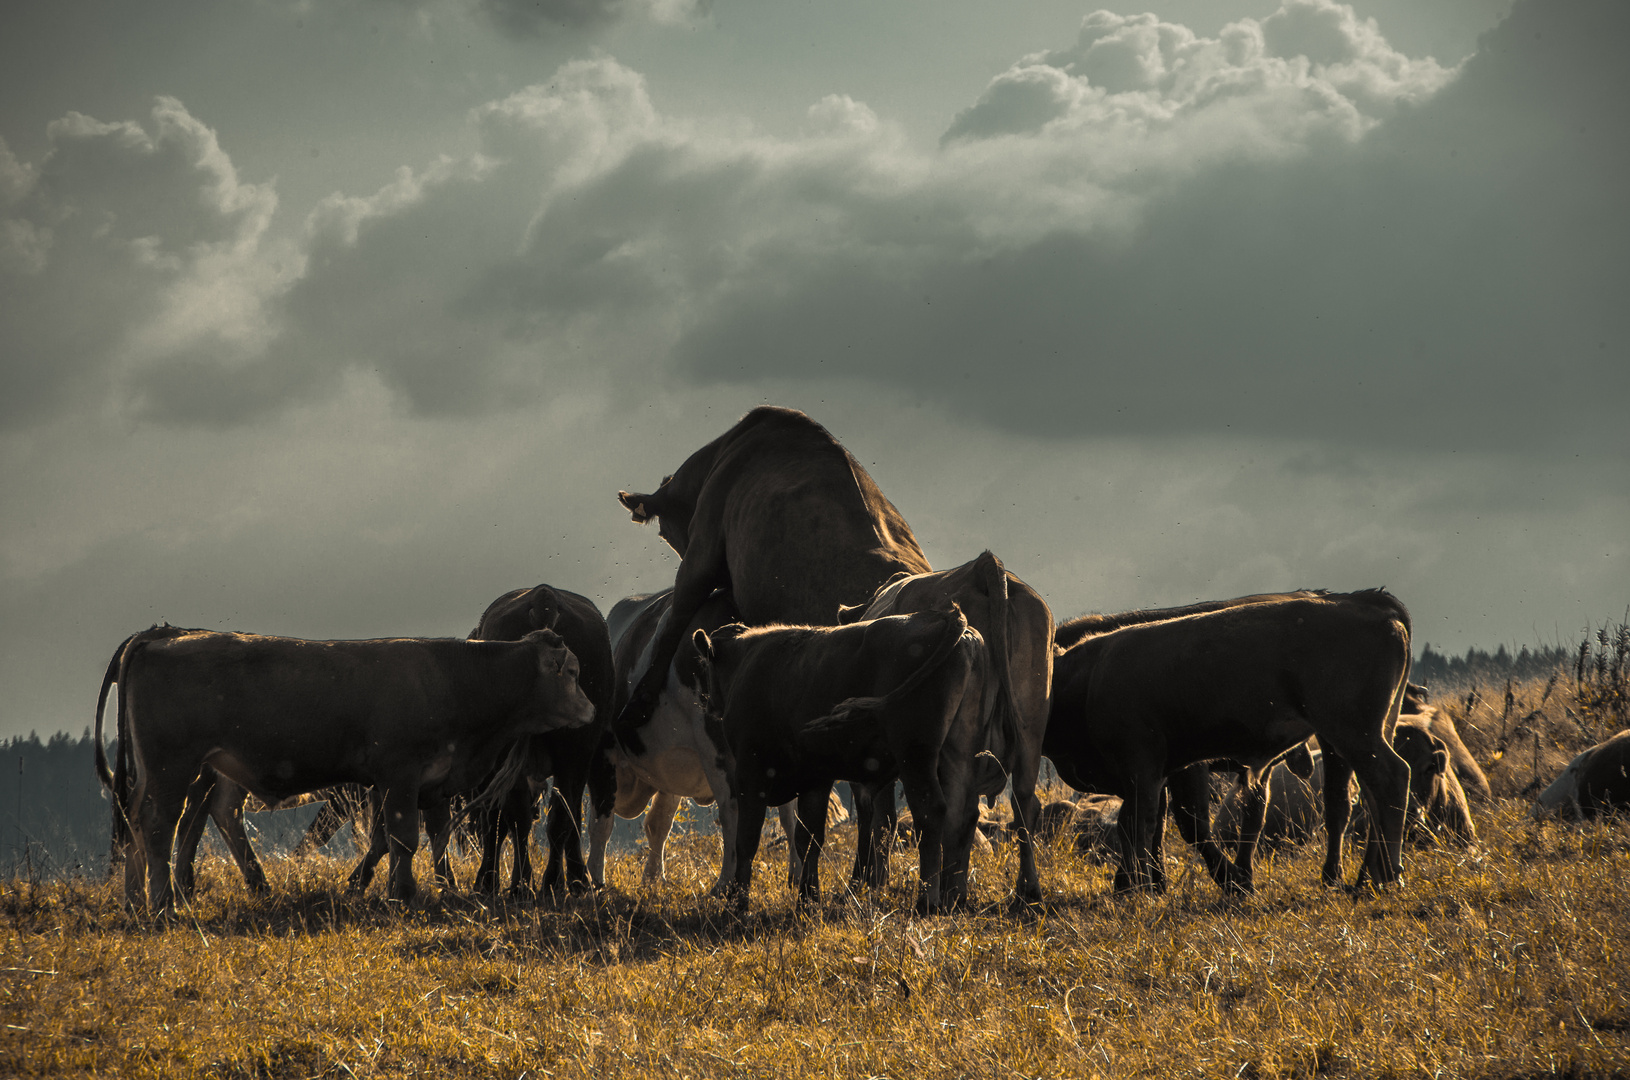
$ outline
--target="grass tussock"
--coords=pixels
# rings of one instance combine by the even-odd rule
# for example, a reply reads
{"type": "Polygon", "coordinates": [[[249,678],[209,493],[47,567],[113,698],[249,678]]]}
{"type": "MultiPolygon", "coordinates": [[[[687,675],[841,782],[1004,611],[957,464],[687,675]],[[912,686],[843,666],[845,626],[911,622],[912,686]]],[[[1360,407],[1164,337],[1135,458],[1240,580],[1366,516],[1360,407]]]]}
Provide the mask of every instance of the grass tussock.
{"type": "MultiPolygon", "coordinates": [[[[975,858],[975,913],[922,919],[910,914],[907,856],[895,857],[896,889],[800,912],[782,885],[784,850],[765,849],[756,870],[753,911],[741,920],[704,895],[717,870],[717,838],[676,834],[663,886],[641,886],[639,855],[613,858],[606,892],[559,903],[485,904],[451,894],[404,913],[378,899],[342,896],[345,864],[321,858],[271,863],[272,895],[250,899],[229,862],[208,861],[196,903],[167,925],[126,914],[112,883],[0,883],[0,1075],[273,1078],[420,1074],[459,1077],[934,1076],[1499,1077],[1630,1076],[1630,828],[1622,819],[1576,824],[1529,821],[1525,802],[1507,798],[1477,808],[1480,850],[1410,850],[1405,884],[1379,896],[1350,897],[1318,886],[1318,846],[1284,852],[1259,870],[1260,893],[1245,901],[1225,901],[1178,841],[1168,853],[1172,891],[1161,897],[1112,897],[1109,873],[1058,847],[1042,853],[1046,906],[1031,919],[1009,919],[1000,908],[1016,866],[1010,845],[975,858]]],[[[1498,741],[1498,712],[1460,725],[1481,761],[1498,741]]],[[[854,832],[840,829],[826,864],[828,882],[845,878],[854,832]]],[[[1536,709],[1543,686],[1521,687],[1512,716],[1536,709]]],[[[1512,765],[1506,788],[1532,786],[1512,765]]],[[[1543,741],[1556,732],[1530,718],[1543,741]]]]}

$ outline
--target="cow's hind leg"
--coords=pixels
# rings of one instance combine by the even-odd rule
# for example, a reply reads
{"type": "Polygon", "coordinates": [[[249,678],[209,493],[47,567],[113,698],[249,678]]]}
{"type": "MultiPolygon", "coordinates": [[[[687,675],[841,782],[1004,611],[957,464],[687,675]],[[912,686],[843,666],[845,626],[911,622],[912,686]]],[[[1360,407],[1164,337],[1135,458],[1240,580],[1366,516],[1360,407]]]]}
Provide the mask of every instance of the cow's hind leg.
{"type": "Polygon", "coordinates": [[[645,812],[643,830],[647,845],[647,853],[642,880],[647,884],[664,881],[665,876],[665,846],[682,797],[675,794],[664,792],[656,792],[645,812]]]}
{"type": "MultiPolygon", "coordinates": [[[[588,778],[586,769],[576,764],[558,774],[548,809],[547,830],[550,852],[542,886],[544,892],[550,895],[588,890],[590,878],[583,855],[581,837],[581,809],[588,778]]],[[[529,816],[531,808],[529,801],[525,811],[529,816]]]]}
{"type": "Polygon", "coordinates": [[[850,783],[856,823],[856,854],[850,880],[850,888],[856,892],[864,888],[881,889],[887,886],[889,868],[888,863],[896,826],[895,780],[876,783],[850,783]]]}
{"type": "Polygon", "coordinates": [[[725,891],[739,915],[748,911],[753,862],[760,844],[767,805],[765,800],[734,793],[720,801],[721,818],[727,820],[726,814],[734,817],[735,825],[731,831],[735,843],[736,859],[733,876],[725,891]]]}
{"type": "Polygon", "coordinates": [[[1156,849],[1155,837],[1163,807],[1162,788],[1158,777],[1144,777],[1130,785],[1117,820],[1117,828],[1120,835],[1121,861],[1115,877],[1115,890],[1119,892],[1158,889],[1156,862],[1161,856],[1156,849]]]}
{"type": "Polygon", "coordinates": [[[377,865],[388,852],[388,839],[385,828],[384,809],[376,790],[369,798],[369,847],[348,878],[347,891],[353,894],[364,893],[371,881],[377,865]]]}
{"type": "Polygon", "coordinates": [[[191,900],[196,890],[195,860],[209,815],[213,809],[213,798],[220,778],[215,769],[205,766],[190,785],[185,796],[184,807],[177,829],[174,853],[174,878],[176,891],[185,900],[191,900]]]}
{"type": "Polygon", "coordinates": [[[248,890],[254,895],[263,895],[270,890],[265,873],[248,838],[242,816],[247,792],[234,782],[220,778],[210,799],[210,815],[245,881],[248,890]]]}
{"type": "Polygon", "coordinates": [[[152,911],[165,916],[173,911],[175,898],[172,883],[171,858],[176,827],[183,810],[187,790],[192,779],[178,772],[157,771],[146,776],[138,786],[138,828],[146,865],[148,898],[152,911]]]}

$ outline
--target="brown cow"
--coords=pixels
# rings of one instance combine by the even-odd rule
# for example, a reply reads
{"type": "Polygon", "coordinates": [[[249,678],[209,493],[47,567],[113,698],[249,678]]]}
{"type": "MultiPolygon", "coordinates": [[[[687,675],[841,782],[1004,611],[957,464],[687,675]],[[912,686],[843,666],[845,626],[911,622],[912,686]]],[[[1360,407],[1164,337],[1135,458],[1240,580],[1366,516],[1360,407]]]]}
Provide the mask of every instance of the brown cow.
{"type": "Polygon", "coordinates": [[[1630,729],[1626,729],[1575,757],[1558,777],[1539,796],[1533,812],[1536,817],[1559,813],[1582,819],[1630,808],[1630,729]]]}
{"type": "MultiPolygon", "coordinates": [[[[1003,736],[997,755],[1010,778],[1020,858],[1013,900],[1019,904],[1040,902],[1040,889],[1031,835],[1040,807],[1035,791],[1046,724],[1053,660],[1051,611],[1040,596],[988,551],[952,570],[903,577],[886,585],[863,609],[845,609],[839,620],[848,622],[937,609],[955,602],[988,644],[994,663],[995,682],[986,699],[995,711],[991,723],[1003,736]]],[[[853,881],[881,887],[886,867],[880,840],[893,804],[893,784],[856,797],[859,829],[853,881]],[[868,811],[879,798],[887,801],[883,814],[868,811]]],[[[973,762],[949,763],[948,767],[971,769],[973,762]]]]}
{"type": "Polygon", "coordinates": [[[1486,775],[1462,740],[1452,716],[1428,703],[1427,688],[1410,683],[1401,712],[1401,722],[1409,718],[1408,722],[1420,727],[1444,743],[1451,757],[1451,764],[1465,795],[1470,795],[1482,801],[1489,801],[1494,797],[1486,775]]]}
{"type": "Polygon", "coordinates": [[[612,726],[617,740],[635,754],[643,749],[640,730],[652,716],[685,631],[714,589],[728,588],[745,624],[832,625],[841,606],[867,602],[884,582],[898,574],[921,574],[932,570],[907,523],[854,458],[824,428],[797,410],[765,406],[752,410],[730,430],[694,453],[651,494],[618,493],[638,524],[657,518],[660,535],[680,556],[668,621],[655,641],[648,670],[612,726]]]}
{"type": "MultiPolygon", "coordinates": [[[[552,631],[537,631],[519,642],[408,639],[313,641],[242,634],[158,631],[136,636],[120,649],[118,668],[103,683],[118,681],[118,723],[134,765],[132,836],[125,878],[127,904],[139,908],[144,897],[161,912],[174,906],[170,860],[175,829],[188,788],[206,764],[271,806],[293,796],[347,781],[381,788],[392,844],[391,897],[406,903],[416,892],[410,862],[419,842],[419,801],[428,790],[467,790],[491,770],[500,755],[525,736],[589,723],[595,708],[577,685],[578,661],[552,631]]],[[[96,744],[101,745],[101,708],[96,716],[96,744]]]]}
{"type": "MultiPolygon", "coordinates": [[[[1382,589],[1249,604],[1116,630],[1081,641],[1058,657],[1045,751],[1072,787],[1121,795],[1126,804],[1119,817],[1124,856],[1116,888],[1160,888],[1163,878],[1158,865],[1167,776],[1193,762],[1227,758],[1245,767],[1253,800],[1231,889],[1251,891],[1251,856],[1265,810],[1262,773],[1273,760],[1313,733],[1327,750],[1327,783],[1344,794],[1349,776],[1355,772],[1382,828],[1372,835],[1358,881],[1384,886],[1399,878],[1410,770],[1390,745],[1408,673],[1410,622],[1403,604],[1382,589]]],[[[1328,885],[1342,882],[1340,833],[1350,815],[1346,801],[1328,799],[1326,819],[1338,838],[1328,850],[1322,876],[1328,885]]]]}

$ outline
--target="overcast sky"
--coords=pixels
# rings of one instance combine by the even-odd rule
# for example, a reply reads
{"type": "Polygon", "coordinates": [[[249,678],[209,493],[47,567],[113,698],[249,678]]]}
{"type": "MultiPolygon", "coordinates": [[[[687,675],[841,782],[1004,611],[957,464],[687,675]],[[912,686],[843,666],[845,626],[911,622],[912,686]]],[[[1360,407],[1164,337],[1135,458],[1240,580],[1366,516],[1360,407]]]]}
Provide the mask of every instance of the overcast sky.
{"type": "Polygon", "coordinates": [[[1567,643],[1630,606],[1630,4],[1602,2],[1169,0],[1108,11],[1058,0],[712,0],[177,0],[161,5],[69,0],[0,10],[0,736],[85,728],[106,661],[121,638],[154,622],[310,637],[465,634],[497,594],[544,581],[611,603],[671,583],[676,558],[615,501],[618,487],[644,491],[759,402],[799,407],[824,424],[870,469],[940,568],[993,549],[1064,616],[1281,589],[1390,587],[1413,611],[1418,648],[1567,643]]]}

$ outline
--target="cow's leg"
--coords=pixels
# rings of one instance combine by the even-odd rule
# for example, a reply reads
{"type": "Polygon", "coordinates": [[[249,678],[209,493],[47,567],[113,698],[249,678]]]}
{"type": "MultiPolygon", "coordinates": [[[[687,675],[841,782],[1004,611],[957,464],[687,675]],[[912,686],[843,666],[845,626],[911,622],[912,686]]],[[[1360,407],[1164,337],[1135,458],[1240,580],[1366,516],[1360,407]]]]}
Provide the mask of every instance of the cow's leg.
{"type": "Polygon", "coordinates": [[[1343,845],[1351,814],[1350,781],[1354,771],[1346,759],[1326,745],[1323,750],[1325,822],[1327,845],[1325,860],[1321,872],[1322,884],[1335,888],[1344,884],[1343,845]]]}
{"type": "Polygon", "coordinates": [[[895,780],[885,782],[849,784],[855,806],[856,832],[856,856],[851,878],[851,888],[857,891],[863,888],[881,889],[887,886],[890,855],[897,823],[897,808],[895,798],[895,780]]]}
{"type": "Polygon", "coordinates": [[[174,910],[174,894],[172,886],[171,857],[176,827],[184,807],[186,793],[192,778],[176,771],[153,771],[138,786],[138,825],[145,851],[149,903],[153,912],[166,915],[174,910]]]}
{"type": "Polygon", "coordinates": [[[1244,783],[1240,796],[1239,836],[1235,864],[1236,873],[1229,883],[1222,884],[1225,892],[1248,894],[1254,892],[1254,857],[1266,818],[1269,791],[1268,780],[1272,767],[1271,762],[1267,767],[1247,769],[1244,775],[1244,783]]]}
{"type": "Polygon", "coordinates": [[[192,899],[196,888],[195,863],[197,850],[201,842],[206,823],[213,810],[213,797],[221,778],[213,768],[205,766],[189,787],[185,796],[184,807],[177,829],[174,853],[174,876],[176,892],[185,900],[192,899]]]}
{"type": "MultiPolygon", "coordinates": [[[[520,897],[532,895],[533,870],[531,852],[531,836],[538,811],[537,798],[532,791],[530,782],[523,780],[512,787],[511,792],[504,809],[504,829],[500,835],[500,846],[505,833],[509,836],[512,846],[512,869],[509,890],[511,894],[520,897]]],[[[575,833],[572,842],[581,859],[581,845],[575,833]]]]}
{"type": "MultiPolygon", "coordinates": [[[[456,879],[450,864],[448,849],[452,836],[451,801],[444,798],[435,800],[422,814],[424,827],[430,838],[433,866],[439,889],[457,891],[456,879]]],[[[396,863],[393,852],[392,872],[393,886],[396,872],[396,863]]],[[[416,848],[418,834],[416,830],[414,834],[416,848]]]]}
{"type": "MultiPolygon", "coordinates": [[[[247,793],[241,786],[223,777],[218,779],[210,801],[210,815],[252,894],[263,895],[270,890],[265,873],[247,836],[243,821],[243,808],[247,793]]],[[[178,860],[178,876],[181,867],[178,860]]]]}
{"type": "Polygon", "coordinates": [[[783,825],[785,831],[788,805],[794,808],[792,815],[793,832],[789,834],[789,867],[792,863],[792,854],[796,854],[799,870],[797,885],[800,902],[814,902],[819,900],[819,860],[825,842],[828,802],[832,785],[828,783],[800,794],[795,802],[781,806],[783,825]]]}
{"type": "Polygon", "coordinates": [[[1167,782],[1171,812],[1181,836],[1200,856],[1214,882],[1225,891],[1241,891],[1234,863],[1214,838],[1211,829],[1210,800],[1210,770],[1204,762],[1190,765],[1171,775],[1167,782]]]}
{"type": "MultiPolygon", "coordinates": [[[[588,778],[587,771],[580,762],[572,762],[557,775],[548,813],[549,862],[543,879],[543,890],[552,895],[565,891],[582,892],[589,887],[590,877],[583,857],[581,839],[581,809],[588,778]]],[[[530,815],[530,801],[525,811],[530,815]]]]}
{"type": "Polygon", "coordinates": [[[943,906],[943,873],[946,800],[933,763],[913,762],[902,766],[901,777],[908,806],[912,813],[919,840],[919,891],[916,906],[919,913],[937,913],[943,906]]]}
{"type": "Polygon", "coordinates": [[[1160,786],[1150,839],[1151,861],[1150,859],[1152,889],[1159,894],[1167,891],[1167,881],[1164,854],[1164,840],[1169,801],[1164,782],[1160,786]]]}
{"type": "Polygon", "coordinates": [[[604,887],[604,855],[614,821],[614,808],[617,797],[618,775],[609,753],[610,742],[607,734],[593,753],[588,774],[589,806],[587,832],[589,836],[589,855],[586,861],[586,871],[593,887],[598,890],[604,887]]]}
{"type": "Polygon", "coordinates": [[[1019,868],[1013,901],[1015,909],[1038,904],[1042,899],[1035,854],[1034,835],[1040,816],[1040,803],[1035,791],[1040,765],[1040,731],[1033,738],[1021,733],[1010,778],[1015,831],[1019,849],[1019,868]]]}
{"type": "Polygon", "coordinates": [[[471,813],[470,818],[481,845],[481,861],[476,874],[473,888],[478,894],[491,896],[497,892],[503,839],[501,813],[498,808],[487,806],[471,813]]]}
{"type": "Polygon", "coordinates": [[[785,879],[786,886],[791,889],[800,889],[803,876],[803,852],[808,843],[808,837],[800,835],[801,825],[797,799],[776,807],[783,835],[787,842],[787,873],[785,879]]]}
{"type": "Polygon", "coordinates": [[[1117,892],[1154,888],[1151,847],[1161,808],[1159,777],[1139,774],[1128,786],[1117,822],[1121,845],[1121,862],[1116,874],[1115,887],[1117,892]]]}
{"type": "Polygon", "coordinates": [[[1354,764],[1354,771],[1358,776],[1361,796],[1365,799],[1371,823],[1364,858],[1355,887],[1361,887],[1368,881],[1381,888],[1401,880],[1403,837],[1407,823],[1410,771],[1408,764],[1383,742],[1367,757],[1354,764]]]}
{"type": "Polygon", "coordinates": [[[372,879],[377,864],[388,853],[388,839],[385,827],[384,808],[377,788],[369,795],[369,811],[370,827],[368,833],[369,847],[347,880],[347,891],[354,894],[364,893],[372,879]]]}
{"type": "Polygon", "coordinates": [[[974,787],[972,771],[966,762],[942,762],[940,774],[947,807],[943,838],[943,859],[941,871],[944,905],[950,909],[959,909],[967,906],[969,865],[979,814],[979,794],[974,787]]]}
{"type": "MultiPolygon", "coordinates": [[[[648,884],[663,881],[665,877],[665,844],[670,834],[673,822],[681,802],[681,796],[665,792],[656,792],[644,815],[643,830],[647,845],[647,855],[643,872],[643,881],[648,884]]],[[[733,850],[726,850],[726,860],[733,856],[733,850]]]]}
{"type": "Polygon", "coordinates": [[[387,899],[406,905],[413,900],[417,891],[412,871],[412,861],[419,845],[420,814],[418,808],[418,785],[414,782],[399,782],[386,790],[383,801],[385,830],[389,840],[390,867],[387,899]]]}
{"type": "Polygon", "coordinates": [[[745,914],[748,908],[753,862],[760,844],[767,804],[766,800],[746,795],[735,794],[720,801],[721,819],[726,819],[727,814],[735,819],[733,828],[736,856],[733,877],[727,888],[727,894],[739,914],[745,914]]]}

